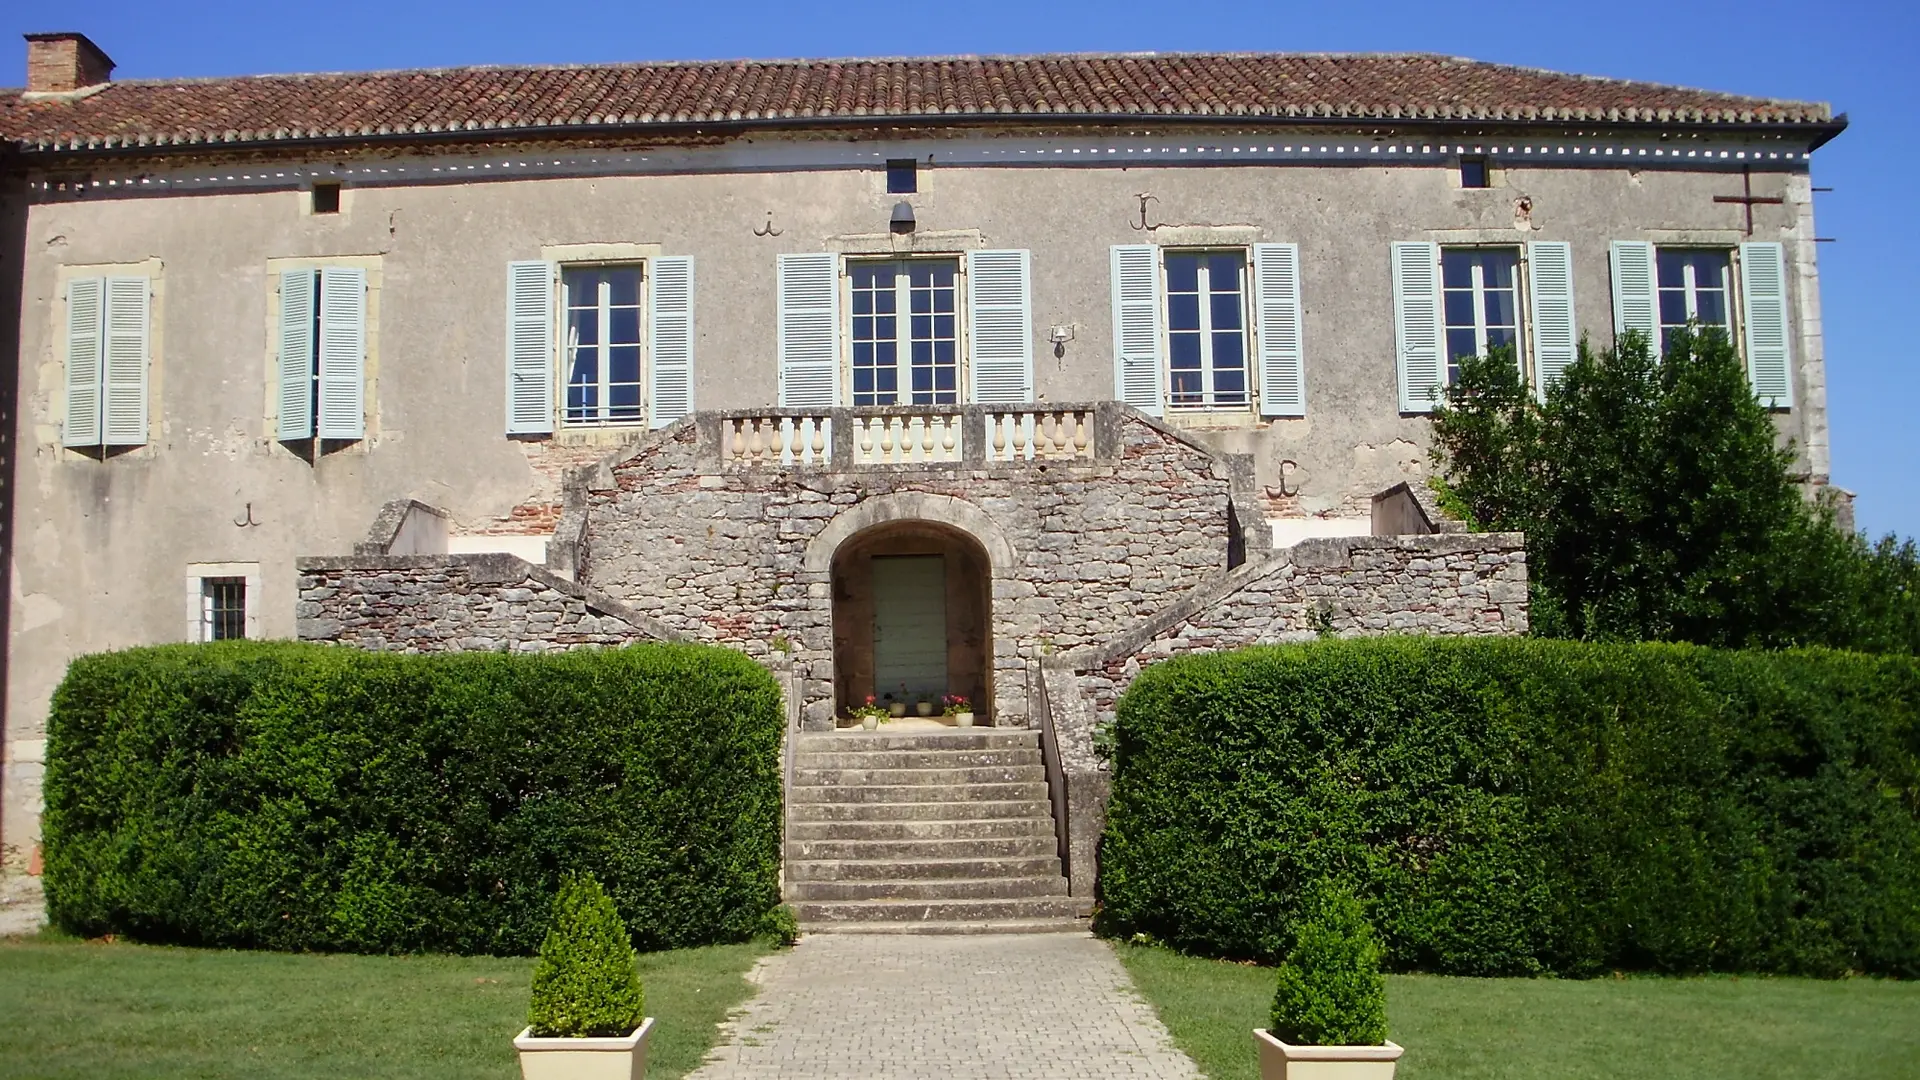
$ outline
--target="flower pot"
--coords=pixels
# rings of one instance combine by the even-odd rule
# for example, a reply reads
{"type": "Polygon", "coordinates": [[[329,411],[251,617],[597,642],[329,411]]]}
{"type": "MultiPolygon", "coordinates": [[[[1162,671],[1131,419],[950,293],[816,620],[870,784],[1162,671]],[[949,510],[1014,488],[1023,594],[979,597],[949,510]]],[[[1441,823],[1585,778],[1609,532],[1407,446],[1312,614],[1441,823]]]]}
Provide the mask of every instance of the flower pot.
{"type": "Polygon", "coordinates": [[[878,727],[879,717],[872,715],[867,715],[861,718],[861,727],[866,730],[874,730],[878,727]]]}
{"type": "Polygon", "coordinates": [[[645,1075],[647,1046],[654,1019],[649,1017],[632,1033],[623,1037],[544,1038],[531,1036],[529,1027],[513,1040],[518,1053],[523,1080],[641,1080],[645,1075]]]}
{"type": "Polygon", "coordinates": [[[926,701],[916,702],[916,709],[917,715],[924,717],[928,717],[932,715],[934,710],[933,703],[926,701]]]}
{"type": "Polygon", "coordinates": [[[1263,1029],[1255,1029],[1254,1034],[1259,1055],[1261,1080],[1392,1080],[1398,1059],[1404,1052],[1402,1047],[1389,1041],[1379,1046],[1297,1046],[1281,1042],[1263,1029]]]}
{"type": "Polygon", "coordinates": [[[889,716],[897,718],[906,716],[906,703],[902,702],[891,702],[888,707],[889,716]]]}
{"type": "Polygon", "coordinates": [[[974,725],[974,718],[975,714],[970,711],[953,714],[958,727],[970,727],[974,725]]]}

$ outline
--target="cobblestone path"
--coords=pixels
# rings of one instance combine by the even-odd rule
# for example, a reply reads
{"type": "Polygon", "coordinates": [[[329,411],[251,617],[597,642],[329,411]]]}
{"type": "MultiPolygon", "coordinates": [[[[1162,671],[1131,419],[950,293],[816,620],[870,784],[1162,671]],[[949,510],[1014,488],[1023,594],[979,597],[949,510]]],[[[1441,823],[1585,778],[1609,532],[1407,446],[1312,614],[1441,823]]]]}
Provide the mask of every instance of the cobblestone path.
{"type": "Polygon", "coordinates": [[[750,976],[759,989],[740,1014],[723,1026],[721,1041],[689,1080],[1077,1080],[1081,1078],[1198,1078],[1192,1062],[1173,1047],[1167,1031],[1138,994],[1106,944],[1084,934],[953,936],[827,934],[807,936],[796,948],[761,960],[750,976]]]}

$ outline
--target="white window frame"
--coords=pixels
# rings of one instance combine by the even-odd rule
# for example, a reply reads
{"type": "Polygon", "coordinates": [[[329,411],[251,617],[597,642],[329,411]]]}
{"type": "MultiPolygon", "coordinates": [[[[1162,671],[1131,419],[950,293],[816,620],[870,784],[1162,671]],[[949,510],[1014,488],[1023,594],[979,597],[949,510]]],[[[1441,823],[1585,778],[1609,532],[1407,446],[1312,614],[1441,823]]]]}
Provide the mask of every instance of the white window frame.
{"type": "MultiPolygon", "coordinates": [[[[1531,314],[1531,298],[1527,286],[1528,254],[1525,244],[1439,244],[1440,317],[1442,352],[1441,377],[1443,386],[1453,386],[1460,359],[1453,355],[1448,339],[1451,331],[1459,328],[1448,322],[1446,300],[1448,293],[1460,291],[1446,286],[1445,261],[1449,251],[1506,251],[1515,254],[1513,287],[1514,301],[1516,363],[1525,377],[1531,378],[1529,356],[1531,314]]],[[[1472,294],[1474,302],[1475,357],[1485,356],[1488,351],[1488,325],[1485,318],[1485,295],[1484,268],[1477,264],[1472,267],[1472,294]]]]}
{"type": "MultiPolygon", "coordinates": [[[[645,428],[650,416],[649,388],[652,363],[649,346],[648,315],[653,284],[651,259],[633,259],[556,262],[554,298],[557,309],[555,358],[554,401],[557,424],[575,430],[596,430],[645,428]],[[631,418],[581,420],[572,417],[568,402],[574,349],[570,315],[571,308],[567,276],[570,271],[608,270],[613,269],[634,269],[640,273],[636,324],[638,414],[631,418]]],[[[609,406],[609,389],[616,384],[609,381],[611,344],[606,339],[610,311],[607,282],[602,281],[596,310],[600,331],[597,392],[600,404],[596,407],[603,417],[609,406]]]]}
{"type": "MultiPolygon", "coordinates": [[[[1663,252],[1698,252],[1718,254],[1725,258],[1724,277],[1721,288],[1727,321],[1720,325],[1726,332],[1744,366],[1747,362],[1745,342],[1740,330],[1742,305],[1739,293],[1739,267],[1740,251],[1738,247],[1712,244],[1654,244],[1654,316],[1659,338],[1653,343],[1656,353],[1664,355],[1667,332],[1676,326],[1665,322],[1662,316],[1663,294],[1671,290],[1660,282],[1660,257],[1663,252]]],[[[1699,287],[1694,266],[1690,263],[1684,267],[1682,290],[1688,323],[1697,318],[1699,287]]]]}
{"type": "Polygon", "coordinates": [[[186,641],[203,642],[212,640],[206,586],[209,581],[220,579],[241,579],[244,583],[244,639],[257,640],[261,636],[258,621],[261,576],[259,563],[250,562],[194,563],[188,565],[186,577],[186,641]]]}
{"type": "MultiPolygon", "coordinates": [[[[854,357],[855,353],[854,272],[858,266],[892,265],[903,268],[913,262],[951,262],[954,267],[954,310],[955,402],[951,405],[926,405],[921,408],[959,408],[970,404],[971,367],[968,360],[968,296],[965,253],[957,252],[933,252],[908,255],[872,254],[849,255],[841,259],[840,276],[841,334],[841,403],[848,407],[855,407],[854,357]]],[[[909,275],[896,271],[894,290],[896,325],[896,401],[899,406],[913,407],[911,381],[911,292],[909,275]]]]}
{"type": "MultiPolygon", "coordinates": [[[[1252,249],[1242,245],[1158,247],[1159,271],[1160,339],[1163,408],[1169,415],[1218,414],[1228,415],[1257,414],[1259,406],[1259,382],[1257,370],[1258,345],[1252,300],[1252,249]],[[1200,303],[1201,369],[1207,402],[1198,405],[1175,403],[1172,360],[1171,295],[1166,260],[1170,256],[1203,256],[1214,254],[1232,254],[1240,258],[1238,292],[1241,307],[1242,365],[1244,402],[1222,405],[1212,401],[1216,393],[1210,303],[1200,303]]],[[[1203,261],[1201,269],[1210,286],[1212,273],[1203,261]]],[[[1201,297],[1212,295],[1209,289],[1200,290],[1201,297]]]]}

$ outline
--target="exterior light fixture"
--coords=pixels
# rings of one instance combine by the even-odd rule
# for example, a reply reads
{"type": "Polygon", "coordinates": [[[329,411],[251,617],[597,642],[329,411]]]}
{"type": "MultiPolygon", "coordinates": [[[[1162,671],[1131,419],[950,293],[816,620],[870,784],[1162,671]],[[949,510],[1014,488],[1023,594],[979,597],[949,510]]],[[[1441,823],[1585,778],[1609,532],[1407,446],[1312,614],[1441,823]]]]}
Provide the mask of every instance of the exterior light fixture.
{"type": "Polygon", "coordinates": [[[892,211],[890,223],[890,231],[896,234],[908,234],[913,232],[917,226],[913,209],[909,202],[901,201],[895,204],[892,211]]]}

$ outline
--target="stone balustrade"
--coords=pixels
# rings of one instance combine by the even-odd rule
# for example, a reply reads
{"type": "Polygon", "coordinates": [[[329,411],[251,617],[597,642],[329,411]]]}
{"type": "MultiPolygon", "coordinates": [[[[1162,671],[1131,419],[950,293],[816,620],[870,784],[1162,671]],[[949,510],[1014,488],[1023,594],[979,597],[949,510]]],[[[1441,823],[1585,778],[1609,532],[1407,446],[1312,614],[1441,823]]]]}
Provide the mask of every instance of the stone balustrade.
{"type": "Polygon", "coordinates": [[[924,468],[955,467],[980,468],[1054,462],[1113,462],[1117,455],[1120,405],[1109,403],[961,406],[899,406],[800,410],[780,409],[696,414],[695,423],[701,433],[702,452],[725,468],[820,468],[836,470],[896,467],[924,468]]]}

